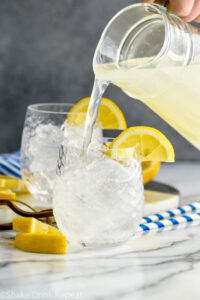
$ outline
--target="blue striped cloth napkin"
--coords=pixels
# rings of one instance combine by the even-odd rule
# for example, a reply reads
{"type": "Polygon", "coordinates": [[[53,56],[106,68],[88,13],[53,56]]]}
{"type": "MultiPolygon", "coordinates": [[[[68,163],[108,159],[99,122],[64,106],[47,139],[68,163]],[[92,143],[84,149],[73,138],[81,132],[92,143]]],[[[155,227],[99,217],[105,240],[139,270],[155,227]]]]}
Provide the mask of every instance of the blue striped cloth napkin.
{"type": "Polygon", "coordinates": [[[0,154],[0,175],[4,175],[21,178],[20,158],[20,151],[17,151],[10,154],[0,154]]]}

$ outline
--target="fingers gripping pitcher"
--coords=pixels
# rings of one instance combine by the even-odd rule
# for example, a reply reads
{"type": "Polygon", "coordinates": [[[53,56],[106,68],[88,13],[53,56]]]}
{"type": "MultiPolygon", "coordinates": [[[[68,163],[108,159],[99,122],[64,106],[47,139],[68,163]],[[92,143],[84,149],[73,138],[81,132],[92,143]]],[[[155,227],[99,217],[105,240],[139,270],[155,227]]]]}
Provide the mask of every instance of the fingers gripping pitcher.
{"type": "Polygon", "coordinates": [[[188,24],[178,17],[168,13],[165,7],[159,5],[145,4],[136,4],[128,7],[119,12],[109,23],[105,29],[100,40],[95,53],[93,64],[96,79],[107,84],[112,83],[120,88],[131,97],[141,100],[178,131],[195,146],[200,150],[200,90],[199,86],[200,66],[200,33],[199,29],[188,24]]]}

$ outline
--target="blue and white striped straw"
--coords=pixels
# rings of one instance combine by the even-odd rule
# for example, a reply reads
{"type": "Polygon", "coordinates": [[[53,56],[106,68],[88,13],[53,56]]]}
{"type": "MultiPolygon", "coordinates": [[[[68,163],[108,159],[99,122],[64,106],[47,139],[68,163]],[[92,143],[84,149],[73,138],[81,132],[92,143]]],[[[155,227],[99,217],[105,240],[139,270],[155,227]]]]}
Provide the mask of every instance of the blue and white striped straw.
{"type": "Polygon", "coordinates": [[[172,228],[175,226],[182,224],[186,224],[190,223],[194,221],[200,221],[200,213],[194,213],[200,210],[200,202],[194,202],[194,203],[183,206],[173,210],[169,210],[165,212],[158,214],[152,215],[148,217],[143,217],[141,223],[138,228],[136,232],[147,232],[150,230],[169,230],[169,227],[172,228]]]}
{"type": "Polygon", "coordinates": [[[181,215],[193,213],[194,212],[200,210],[200,202],[194,202],[194,203],[187,205],[183,206],[173,210],[169,210],[165,212],[158,214],[152,215],[148,217],[143,217],[141,222],[141,226],[143,224],[146,224],[154,222],[158,222],[165,219],[168,219],[181,216],[181,215]]]}
{"type": "Polygon", "coordinates": [[[179,217],[174,218],[166,219],[162,221],[158,221],[146,224],[140,224],[137,230],[137,232],[142,232],[152,230],[168,229],[168,227],[172,227],[182,224],[186,224],[195,221],[200,221],[200,213],[193,213],[195,214],[181,216],[179,217]]]}

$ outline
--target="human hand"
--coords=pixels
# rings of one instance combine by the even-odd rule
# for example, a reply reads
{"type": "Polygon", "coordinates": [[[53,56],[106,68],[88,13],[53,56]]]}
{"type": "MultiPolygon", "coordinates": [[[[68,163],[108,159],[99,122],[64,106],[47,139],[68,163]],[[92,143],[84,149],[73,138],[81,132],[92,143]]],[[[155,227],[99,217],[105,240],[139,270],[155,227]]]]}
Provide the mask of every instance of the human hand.
{"type": "Polygon", "coordinates": [[[149,3],[155,3],[164,4],[167,2],[171,3],[170,4],[170,10],[175,14],[183,19],[184,21],[189,22],[193,21],[200,22],[200,0],[172,0],[168,1],[158,0],[142,0],[142,2],[149,3]]]}

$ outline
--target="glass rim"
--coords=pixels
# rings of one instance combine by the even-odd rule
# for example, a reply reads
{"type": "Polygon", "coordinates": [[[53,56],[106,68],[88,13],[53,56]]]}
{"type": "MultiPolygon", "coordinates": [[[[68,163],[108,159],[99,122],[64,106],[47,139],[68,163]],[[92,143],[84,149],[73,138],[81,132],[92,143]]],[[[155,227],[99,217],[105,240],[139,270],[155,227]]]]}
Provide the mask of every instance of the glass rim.
{"type": "Polygon", "coordinates": [[[79,114],[84,115],[87,113],[85,112],[70,112],[69,109],[73,107],[76,104],[72,103],[62,103],[56,102],[54,103],[48,102],[46,103],[38,103],[32,104],[27,107],[27,111],[36,112],[36,113],[51,114],[59,114],[64,115],[75,114],[79,114]],[[43,106],[45,108],[50,107],[56,107],[54,106],[61,107],[66,107],[66,110],[60,111],[46,109],[42,109],[43,106]]]}
{"type": "MultiPolygon", "coordinates": [[[[108,150],[120,150],[131,149],[135,149],[140,146],[140,145],[139,141],[136,145],[128,147],[118,148],[108,148],[108,150]]],[[[105,139],[109,139],[109,141],[107,143],[111,142],[116,139],[113,137],[105,137],[105,139]]],[[[103,143],[106,144],[106,141],[103,143]]],[[[104,140],[104,137],[103,138],[104,140]]]]}

